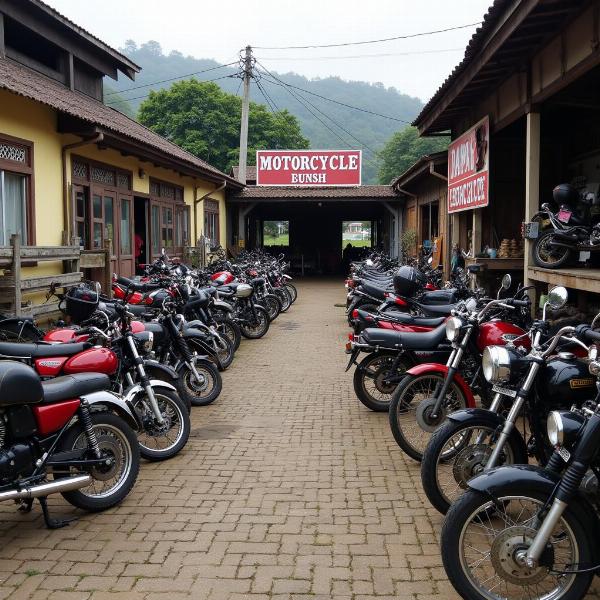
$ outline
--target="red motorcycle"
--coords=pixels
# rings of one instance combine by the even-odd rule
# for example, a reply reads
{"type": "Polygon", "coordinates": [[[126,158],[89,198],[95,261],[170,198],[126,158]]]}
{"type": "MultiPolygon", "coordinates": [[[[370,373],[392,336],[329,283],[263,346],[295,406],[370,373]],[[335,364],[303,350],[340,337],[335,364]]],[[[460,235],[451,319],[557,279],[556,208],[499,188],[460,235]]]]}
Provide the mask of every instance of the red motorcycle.
{"type": "Polygon", "coordinates": [[[82,373],[60,377],[42,382],[33,369],[19,361],[0,361],[0,501],[13,500],[20,503],[20,510],[29,512],[35,498],[39,498],[47,528],[60,528],[73,519],[58,520],[50,517],[46,500],[49,494],[59,493],[74,506],[90,511],[104,510],[122,501],[132,488],[138,475],[140,458],[137,440],[131,428],[137,427],[136,419],[128,404],[117,395],[110,392],[110,380],[106,374],[82,373]]]}

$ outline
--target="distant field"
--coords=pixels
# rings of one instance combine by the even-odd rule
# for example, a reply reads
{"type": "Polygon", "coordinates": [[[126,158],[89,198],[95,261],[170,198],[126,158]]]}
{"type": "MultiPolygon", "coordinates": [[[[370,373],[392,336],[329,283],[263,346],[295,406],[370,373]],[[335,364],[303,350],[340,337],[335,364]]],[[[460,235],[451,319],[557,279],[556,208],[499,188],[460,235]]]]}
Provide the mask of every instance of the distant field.
{"type": "Polygon", "coordinates": [[[348,243],[353,244],[351,245],[355,248],[360,247],[371,247],[371,241],[369,240],[342,240],[342,248],[345,248],[348,243]]]}
{"type": "Polygon", "coordinates": [[[275,237],[268,236],[264,235],[263,246],[289,246],[289,234],[283,234],[283,235],[275,237]]]}

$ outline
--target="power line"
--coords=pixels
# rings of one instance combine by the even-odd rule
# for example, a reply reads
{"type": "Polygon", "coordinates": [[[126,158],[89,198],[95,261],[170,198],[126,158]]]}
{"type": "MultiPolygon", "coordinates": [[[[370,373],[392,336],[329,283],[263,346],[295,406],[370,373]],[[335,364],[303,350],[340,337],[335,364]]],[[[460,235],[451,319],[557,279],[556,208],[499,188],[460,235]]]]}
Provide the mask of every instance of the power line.
{"type": "MultiPolygon", "coordinates": [[[[106,102],[105,105],[117,104],[126,101],[130,101],[149,97],[153,90],[152,90],[147,94],[130,98],[114,100],[106,102]]],[[[237,77],[237,75],[226,75],[208,80],[204,80],[200,83],[205,83],[212,82],[227,78],[237,77]]]]}
{"type": "Polygon", "coordinates": [[[255,77],[255,81],[263,96],[268,103],[274,107],[273,112],[279,112],[280,110],[276,103],[260,83],[259,79],[255,77]]]}
{"type": "Polygon", "coordinates": [[[238,64],[238,61],[226,64],[220,65],[203,70],[192,73],[187,74],[145,84],[111,92],[105,95],[108,96],[118,94],[155,85],[189,77],[212,71],[229,66],[238,64]]]}
{"type": "Polygon", "coordinates": [[[255,78],[255,82],[257,87],[261,93],[269,109],[275,114],[276,110],[267,96],[266,92],[265,91],[259,81],[255,78]]]}
{"type": "Polygon", "coordinates": [[[276,50],[301,49],[320,48],[327,48],[368,44],[385,42],[403,39],[408,39],[458,30],[464,29],[482,24],[482,20],[469,24],[436,30],[392,37],[372,40],[349,42],[330,44],[315,44],[280,47],[266,47],[254,46],[255,49],[276,50]]]}
{"type": "Polygon", "coordinates": [[[464,47],[458,47],[456,48],[451,48],[435,50],[429,50],[411,51],[395,53],[376,53],[357,55],[350,55],[336,56],[330,55],[326,56],[302,57],[262,57],[266,60],[287,61],[301,61],[324,60],[334,60],[357,59],[367,58],[388,57],[436,54],[460,51],[464,51],[464,47]]]}
{"type": "MultiPolygon", "coordinates": [[[[384,118],[411,125],[409,121],[388,115],[379,113],[366,109],[354,106],[322,95],[288,83],[284,82],[271,73],[258,59],[257,62],[270,76],[278,81],[280,85],[288,86],[311,95],[348,108],[384,118]]],[[[271,83],[275,83],[272,80],[271,83]]]]}

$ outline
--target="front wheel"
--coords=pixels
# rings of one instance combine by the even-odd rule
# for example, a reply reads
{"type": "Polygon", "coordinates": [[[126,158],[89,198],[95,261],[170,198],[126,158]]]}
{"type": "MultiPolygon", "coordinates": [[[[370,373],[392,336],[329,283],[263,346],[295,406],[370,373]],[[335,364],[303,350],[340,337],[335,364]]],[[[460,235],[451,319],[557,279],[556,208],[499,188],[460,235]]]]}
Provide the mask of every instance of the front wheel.
{"type": "Polygon", "coordinates": [[[536,532],[533,527],[548,498],[541,493],[522,490],[516,489],[499,493],[497,498],[491,499],[489,495],[473,490],[466,491],[447,513],[441,533],[441,555],[448,578],[461,597],[470,600],[521,599],[579,600],[584,598],[593,578],[593,572],[577,574],[560,573],[573,570],[576,565],[586,566],[594,562],[590,537],[575,512],[568,507],[552,531],[538,567],[530,568],[518,559],[531,544],[536,532]]]}
{"type": "Polygon", "coordinates": [[[285,286],[281,286],[283,287],[274,288],[274,290],[281,303],[281,312],[287,312],[291,305],[292,301],[291,294],[285,286]]]}
{"type": "Polygon", "coordinates": [[[234,352],[238,351],[241,341],[241,331],[238,323],[227,317],[222,318],[216,318],[215,320],[217,324],[217,330],[221,336],[226,336],[232,343],[234,352]]]}
{"type": "Polygon", "coordinates": [[[154,388],[154,394],[164,421],[162,425],[156,422],[155,416],[145,391],[140,392],[132,401],[135,410],[143,424],[143,430],[139,431],[137,436],[140,447],[140,453],[143,458],[153,461],[165,460],[174,456],[184,447],[188,440],[191,428],[190,416],[186,406],[176,392],[166,389],[154,388]]]}
{"type": "Polygon", "coordinates": [[[293,305],[297,299],[298,294],[297,291],[296,287],[292,284],[290,283],[286,283],[285,286],[289,293],[291,298],[291,302],[293,305]]]}
{"type": "MultiPolygon", "coordinates": [[[[431,504],[444,515],[449,508],[466,490],[468,480],[484,470],[498,440],[498,427],[487,419],[472,417],[468,421],[456,422],[449,419],[434,432],[424,452],[421,467],[421,476],[423,488],[431,504]]],[[[526,449],[519,432],[514,429],[503,448],[497,466],[509,464],[527,464],[528,460],[526,449]]]]}
{"type": "Polygon", "coordinates": [[[195,367],[200,379],[198,380],[191,369],[184,362],[179,366],[178,370],[186,398],[195,406],[204,406],[210,404],[216,400],[220,394],[222,389],[222,380],[221,375],[217,368],[212,362],[205,360],[195,360],[195,367]]]}
{"type": "Polygon", "coordinates": [[[433,432],[444,422],[446,415],[467,406],[467,400],[462,390],[454,381],[450,383],[438,414],[435,419],[431,415],[435,402],[434,398],[444,381],[444,374],[436,372],[417,375],[406,375],[396,389],[391,400],[389,412],[390,425],[394,438],[401,449],[409,456],[417,461],[421,461],[426,447],[433,432]]]}
{"type": "MultiPolygon", "coordinates": [[[[93,467],[87,470],[93,479],[89,486],[62,494],[66,501],[79,508],[90,511],[98,511],[107,509],[119,503],[126,497],[136,481],[140,465],[140,452],[135,433],[119,416],[108,412],[101,412],[90,415],[93,430],[102,456],[106,457],[108,464],[93,467]]],[[[89,445],[87,436],[83,429],[81,421],[78,420],[65,434],[60,448],[64,451],[87,449],[86,455],[90,458],[96,458],[89,445]]]]}
{"type": "Polygon", "coordinates": [[[266,309],[260,306],[255,305],[256,317],[250,309],[247,312],[247,320],[240,322],[240,328],[243,336],[249,339],[258,339],[263,337],[267,332],[269,328],[269,317],[266,309]]]}
{"type": "Polygon", "coordinates": [[[554,231],[550,231],[543,234],[535,240],[533,250],[533,260],[537,267],[552,269],[559,268],[569,262],[572,252],[570,248],[552,246],[551,243],[554,239],[554,231]]]}
{"type": "Polygon", "coordinates": [[[266,294],[261,300],[261,302],[267,310],[269,317],[270,321],[272,321],[277,318],[277,317],[281,311],[282,304],[280,299],[277,295],[273,294],[266,294]]]}

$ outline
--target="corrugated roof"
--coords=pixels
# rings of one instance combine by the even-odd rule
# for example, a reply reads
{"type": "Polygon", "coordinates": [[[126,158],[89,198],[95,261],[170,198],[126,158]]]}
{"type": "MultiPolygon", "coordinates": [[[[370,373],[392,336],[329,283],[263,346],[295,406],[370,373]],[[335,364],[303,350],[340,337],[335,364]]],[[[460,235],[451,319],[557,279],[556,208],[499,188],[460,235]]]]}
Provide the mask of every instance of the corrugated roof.
{"type": "Polygon", "coordinates": [[[365,185],[363,186],[341,187],[309,187],[275,186],[249,186],[234,196],[234,198],[247,200],[254,199],[303,199],[352,198],[356,199],[367,198],[399,198],[390,185],[365,185]]]}
{"type": "Polygon", "coordinates": [[[225,179],[239,186],[240,184],[219,170],[127,116],[82,93],[72,91],[60,83],[8,59],[0,59],[0,87],[51,107],[61,112],[120,135],[142,144],[196,170],[201,174],[207,174],[225,179]]]}
{"type": "MultiPolygon", "coordinates": [[[[252,166],[248,165],[246,168],[246,182],[256,182],[257,171],[256,166],[252,166]]],[[[239,179],[239,166],[232,166],[232,175],[236,180],[239,179]]]]}

